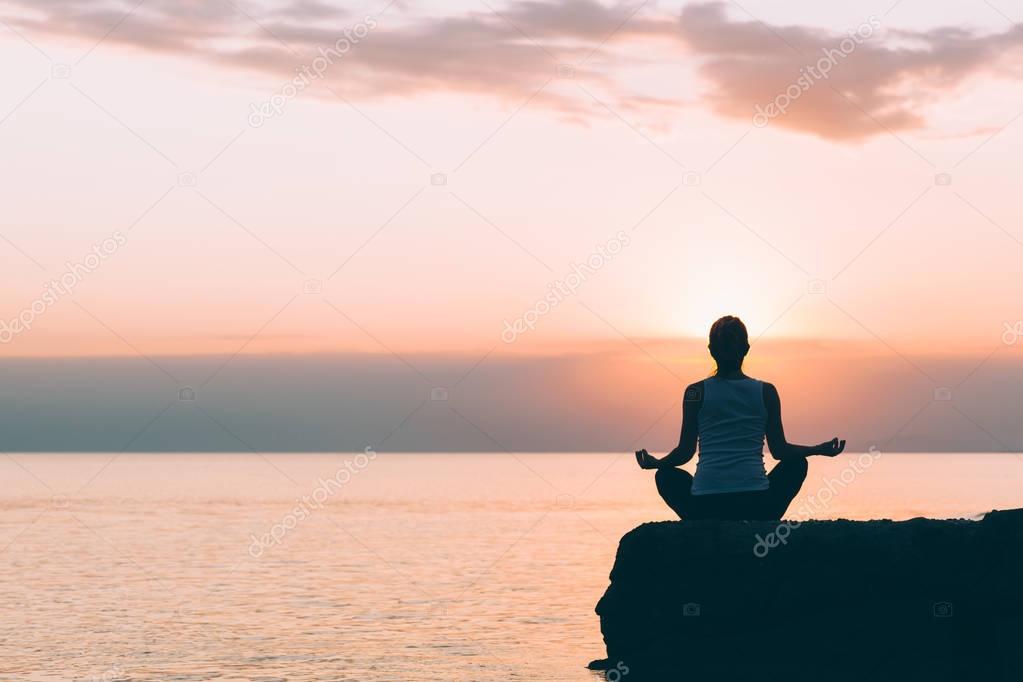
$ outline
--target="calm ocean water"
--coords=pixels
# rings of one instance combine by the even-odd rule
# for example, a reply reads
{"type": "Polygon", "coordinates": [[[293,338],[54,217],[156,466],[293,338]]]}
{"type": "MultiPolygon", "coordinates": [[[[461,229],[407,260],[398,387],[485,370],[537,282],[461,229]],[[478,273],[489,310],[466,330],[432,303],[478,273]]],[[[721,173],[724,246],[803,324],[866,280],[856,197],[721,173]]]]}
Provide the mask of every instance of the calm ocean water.
{"type": "MultiPolygon", "coordinates": [[[[598,680],[584,665],[603,653],[594,606],[605,587],[619,536],[643,521],[672,518],[656,497],[651,473],[636,469],[631,454],[297,455],[61,455],[0,456],[0,643],[0,680],[598,680]]],[[[858,452],[831,461],[814,457],[803,495],[792,506],[817,518],[973,517],[993,508],[1023,507],[1023,458],[1013,455],[882,455],[849,473],[858,452]]]]}

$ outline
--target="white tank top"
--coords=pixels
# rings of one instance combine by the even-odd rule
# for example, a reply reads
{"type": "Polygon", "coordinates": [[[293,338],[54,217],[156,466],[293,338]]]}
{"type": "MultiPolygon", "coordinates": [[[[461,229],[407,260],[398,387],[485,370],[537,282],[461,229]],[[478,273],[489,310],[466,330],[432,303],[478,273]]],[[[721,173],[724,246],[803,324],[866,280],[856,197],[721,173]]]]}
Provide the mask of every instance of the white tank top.
{"type": "Polygon", "coordinates": [[[768,490],[769,484],[764,465],[763,452],[766,418],[766,409],[763,399],[763,382],[749,378],[732,380],[710,377],[703,382],[703,399],[698,418],[699,457],[691,493],[697,495],[768,490]]]}

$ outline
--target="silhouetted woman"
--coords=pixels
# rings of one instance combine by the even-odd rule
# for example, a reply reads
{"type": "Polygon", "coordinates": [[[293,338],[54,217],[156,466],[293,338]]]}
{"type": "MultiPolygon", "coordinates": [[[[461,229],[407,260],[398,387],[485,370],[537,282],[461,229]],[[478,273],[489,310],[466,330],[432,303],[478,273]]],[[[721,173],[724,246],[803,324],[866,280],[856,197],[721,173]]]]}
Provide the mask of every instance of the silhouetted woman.
{"type": "Polygon", "coordinates": [[[679,445],[662,459],[655,458],[644,449],[635,453],[641,469],[657,469],[656,484],[661,497],[682,519],[761,520],[780,520],[807,476],[807,457],[817,455],[833,457],[844,451],[845,441],[837,438],[814,447],[787,443],[781,418],[780,399],[774,385],[745,376],[741,365],[750,348],[746,327],[738,317],[726,316],[716,321],[710,329],[709,350],[717,365],[717,371],[712,377],[691,385],[684,391],[683,420],[679,445]],[[763,452],[765,436],[772,456],[779,461],[769,474],[765,471],[763,452]],[[699,453],[695,477],[676,467],[691,461],[698,447],[699,453]]]}

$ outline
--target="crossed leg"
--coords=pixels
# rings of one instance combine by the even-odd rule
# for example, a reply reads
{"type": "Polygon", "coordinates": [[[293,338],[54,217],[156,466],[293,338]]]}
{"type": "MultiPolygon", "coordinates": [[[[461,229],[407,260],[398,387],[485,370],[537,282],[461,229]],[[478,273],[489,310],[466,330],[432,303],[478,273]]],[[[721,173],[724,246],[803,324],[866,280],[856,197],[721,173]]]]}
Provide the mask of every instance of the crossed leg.
{"type": "Polygon", "coordinates": [[[806,458],[795,458],[781,461],[769,472],[768,477],[769,482],[768,499],[766,513],[768,518],[774,520],[780,520],[784,515],[789,505],[798,493],[805,480],[808,470],[808,464],[806,458]]]}
{"type": "Polygon", "coordinates": [[[661,468],[656,471],[655,480],[658,492],[670,508],[674,510],[679,517],[684,519],[691,512],[692,502],[691,488],[693,481],[692,475],[682,469],[672,468],[661,468]]]}
{"type": "Polygon", "coordinates": [[[675,468],[664,468],[656,470],[655,479],[658,492],[670,508],[681,518],[708,518],[780,520],[799,491],[807,475],[808,465],[805,457],[780,461],[768,475],[769,487],[768,491],[703,496],[697,501],[691,492],[693,477],[687,471],[675,468]]]}

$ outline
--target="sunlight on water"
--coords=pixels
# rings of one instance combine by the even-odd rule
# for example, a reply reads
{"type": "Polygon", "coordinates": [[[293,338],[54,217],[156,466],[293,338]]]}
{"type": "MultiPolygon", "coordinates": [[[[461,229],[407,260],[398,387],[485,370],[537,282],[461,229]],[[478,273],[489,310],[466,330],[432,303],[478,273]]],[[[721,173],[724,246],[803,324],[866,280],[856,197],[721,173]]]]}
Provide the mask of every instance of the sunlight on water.
{"type": "MultiPolygon", "coordinates": [[[[604,653],[593,607],[604,590],[619,536],[643,521],[672,518],[656,497],[651,473],[636,469],[631,455],[295,455],[15,455],[0,459],[0,575],[0,636],[6,645],[0,678],[47,680],[433,680],[600,680],[582,666],[604,653]]],[[[819,518],[971,517],[993,508],[1023,507],[1023,460],[1013,455],[884,455],[850,475],[854,454],[834,460],[813,459],[803,495],[792,504],[819,518]]]]}

